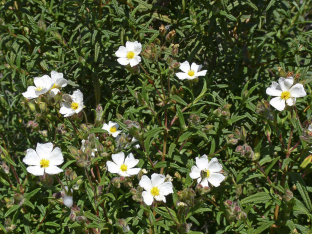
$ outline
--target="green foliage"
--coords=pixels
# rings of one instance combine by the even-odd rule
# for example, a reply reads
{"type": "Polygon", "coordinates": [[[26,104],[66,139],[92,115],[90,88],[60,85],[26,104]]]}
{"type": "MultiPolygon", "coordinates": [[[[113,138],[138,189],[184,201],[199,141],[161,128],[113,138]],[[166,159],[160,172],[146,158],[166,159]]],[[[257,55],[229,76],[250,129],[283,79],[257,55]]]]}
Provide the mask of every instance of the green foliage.
{"type": "Polygon", "coordinates": [[[312,2],[308,0],[255,0],[237,1],[185,0],[179,1],[157,0],[79,0],[67,1],[25,0],[12,1],[0,0],[0,155],[0,233],[214,233],[311,233],[312,206],[311,155],[312,132],[307,129],[312,119],[311,98],[311,39],[312,2]],[[138,167],[146,169],[148,174],[159,173],[172,176],[174,193],[166,196],[166,203],[159,202],[147,207],[141,198],[143,189],[138,186],[144,171],[128,179],[121,178],[107,171],[106,162],[111,160],[111,155],[122,151],[139,159],[138,167]],[[49,75],[54,70],[63,73],[69,84],[61,93],[70,93],[79,88],[84,96],[84,112],[65,119],[59,112],[62,94],[50,99],[43,95],[36,99],[28,100],[21,95],[33,82],[34,77],[49,75]],[[36,147],[37,143],[51,142],[62,150],[64,157],[60,177],[48,175],[37,177],[27,172],[23,159],[27,149],[36,147]],[[296,105],[280,112],[268,106],[269,97],[265,91],[278,77],[295,76],[295,82],[303,84],[308,96],[297,99],[296,105]],[[196,158],[204,154],[211,158],[216,157],[223,166],[223,173],[226,177],[219,187],[201,188],[189,175],[196,158]],[[143,45],[140,67],[120,66],[114,53],[128,41],[138,41],[143,45]],[[195,62],[202,65],[207,74],[193,80],[179,80],[175,74],[183,61],[195,62]],[[123,132],[118,140],[101,128],[110,121],[116,121],[123,132]],[[64,185],[73,190],[74,204],[70,209],[63,204],[64,185]],[[85,151],[81,149],[83,139],[87,141],[85,151]],[[166,25],[164,34],[159,28],[166,25]],[[133,136],[139,142],[131,142],[133,136]]]}

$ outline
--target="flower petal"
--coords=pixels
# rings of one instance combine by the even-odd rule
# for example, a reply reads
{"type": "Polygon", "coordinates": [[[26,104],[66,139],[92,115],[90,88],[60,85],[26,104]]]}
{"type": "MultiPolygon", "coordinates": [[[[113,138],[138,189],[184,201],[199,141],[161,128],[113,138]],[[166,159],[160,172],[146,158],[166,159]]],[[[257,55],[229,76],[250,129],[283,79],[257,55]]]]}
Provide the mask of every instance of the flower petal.
{"type": "Polygon", "coordinates": [[[281,96],[282,92],[282,91],[278,83],[274,82],[273,82],[270,87],[269,86],[266,90],[266,94],[270,95],[271,96],[281,96]]]}
{"type": "Polygon", "coordinates": [[[109,131],[110,129],[110,128],[108,124],[104,123],[103,127],[102,128],[102,129],[108,131],[106,132],[111,132],[109,131]]]}
{"type": "Polygon", "coordinates": [[[163,183],[164,183],[166,177],[164,175],[155,173],[153,175],[152,173],[151,180],[153,187],[157,187],[161,185],[163,183]]]}
{"type": "Polygon", "coordinates": [[[177,75],[176,76],[180,79],[182,80],[190,78],[189,77],[189,75],[187,73],[179,72],[175,74],[177,75]]]}
{"type": "Polygon", "coordinates": [[[141,168],[131,168],[127,170],[127,173],[131,175],[137,175],[141,170],[141,168]]]}
{"type": "Polygon", "coordinates": [[[210,173],[219,172],[221,171],[223,167],[222,168],[222,164],[219,163],[217,158],[212,158],[208,164],[208,166],[207,170],[211,171],[210,172],[210,173]]]}
{"type": "Polygon", "coordinates": [[[198,76],[196,77],[201,76],[205,76],[207,72],[207,70],[202,70],[204,71],[195,72],[195,76],[198,76]]]}
{"type": "Polygon", "coordinates": [[[180,70],[181,70],[185,73],[188,73],[191,69],[190,70],[190,65],[188,61],[184,61],[186,62],[180,63],[180,68],[179,66],[180,70]]]}
{"type": "Polygon", "coordinates": [[[209,187],[208,182],[208,178],[204,178],[206,179],[204,179],[199,183],[204,187],[209,187]]]}
{"type": "Polygon", "coordinates": [[[129,171],[125,172],[127,171],[124,172],[120,170],[118,173],[118,175],[120,175],[122,177],[130,177],[131,175],[127,172],[129,171]]]}
{"type": "Polygon", "coordinates": [[[39,166],[29,166],[28,168],[27,166],[27,171],[32,174],[36,176],[40,176],[44,175],[44,168],[42,168],[39,166]]]}
{"type": "Polygon", "coordinates": [[[289,77],[285,79],[286,78],[280,77],[278,81],[278,82],[280,85],[282,91],[288,91],[293,84],[293,77],[289,77]]]}
{"type": "Polygon", "coordinates": [[[34,79],[34,83],[37,88],[39,87],[44,88],[46,88],[48,90],[52,88],[53,84],[52,79],[47,75],[45,75],[41,77],[35,77],[34,79]]]}
{"type": "Polygon", "coordinates": [[[297,97],[295,98],[302,97],[303,97],[307,95],[302,84],[296,83],[298,84],[296,84],[290,88],[292,89],[288,90],[290,91],[292,97],[297,97]]]}
{"type": "Polygon", "coordinates": [[[64,117],[68,117],[73,115],[75,113],[73,109],[71,107],[69,103],[62,102],[61,105],[61,107],[59,111],[60,114],[64,115],[64,117]]]}
{"type": "Polygon", "coordinates": [[[64,158],[60,148],[58,147],[56,147],[51,153],[49,157],[50,163],[50,165],[54,165],[56,166],[62,164],[64,162],[64,158]]]}
{"type": "Polygon", "coordinates": [[[149,176],[143,175],[141,178],[141,179],[139,183],[139,185],[147,191],[150,191],[151,190],[153,186],[151,180],[147,177],[149,176]]]}
{"type": "Polygon", "coordinates": [[[73,102],[80,103],[78,104],[83,103],[83,93],[78,89],[79,90],[75,90],[71,96],[73,100],[73,102]]]}
{"type": "Polygon", "coordinates": [[[117,131],[113,133],[111,133],[113,137],[117,137],[119,133],[120,135],[121,131],[117,131]]]}
{"type": "Polygon", "coordinates": [[[128,65],[130,62],[131,61],[127,58],[118,58],[117,60],[119,64],[124,65],[128,65]]]}
{"type": "Polygon", "coordinates": [[[280,111],[284,110],[285,106],[286,106],[285,101],[286,100],[284,100],[279,97],[276,97],[270,100],[270,104],[275,108],[280,111]]]}
{"type": "Polygon", "coordinates": [[[141,43],[140,43],[136,41],[132,43],[134,44],[134,46],[133,53],[134,51],[135,55],[139,55],[140,54],[142,50],[142,46],[141,43]]]}
{"type": "Polygon", "coordinates": [[[191,169],[191,171],[189,175],[192,179],[196,179],[201,177],[200,175],[201,171],[198,167],[194,165],[191,169]]]}
{"type": "Polygon", "coordinates": [[[113,160],[117,165],[118,166],[120,167],[123,163],[124,165],[125,156],[124,152],[119,152],[121,153],[113,154],[112,153],[112,158],[113,160]]]}
{"type": "Polygon", "coordinates": [[[116,173],[120,172],[120,166],[118,166],[113,162],[109,161],[108,160],[106,164],[107,166],[107,170],[111,173],[116,173]]]}
{"type": "Polygon", "coordinates": [[[65,195],[65,198],[64,196],[63,201],[64,205],[68,207],[68,208],[72,207],[73,203],[73,196],[69,196],[65,195]]]}
{"type": "Polygon", "coordinates": [[[286,100],[287,105],[289,106],[293,106],[295,104],[295,100],[297,99],[294,98],[290,98],[286,100]]]}
{"type": "Polygon", "coordinates": [[[134,58],[129,60],[130,62],[130,66],[133,67],[137,65],[141,62],[141,57],[139,56],[134,56],[134,58]]]}
{"type": "Polygon", "coordinates": [[[126,58],[128,50],[127,51],[126,47],[122,46],[120,46],[118,50],[117,50],[115,54],[117,57],[126,58]]]}
{"type": "Polygon", "coordinates": [[[173,193],[173,186],[171,182],[165,182],[158,187],[160,195],[167,195],[173,193]]]}
{"type": "Polygon", "coordinates": [[[40,159],[38,155],[34,149],[27,149],[27,151],[26,155],[23,159],[23,162],[28,165],[34,165],[39,166],[40,164],[40,159]]]}
{"type": "Polygon", "coordinates": [[[57,174],[63,172],[63,171],[62,169],[58,167],[53,165],[54,166],[50,166],[45,169],[45,172],[48,174],[52,175],[57,174]]]}
{"type": "Polygon", "coordinates": [[[144,191],[142,194],[143,200],[145,204],[150,206],[151,205],[152,205],[154,199],[150,192],[144,191]]]}
{"type": "Polygon", "coordinates": [[[166,199],[164,195],[159,195],[154,197],[156,201],[164,201],[162,202],[166,203],[166,199]]]}
{"type": "Polygon", "coordinates": [[[196,157],[196,163],[197,167],[201,170],[207,170],[208,166],[208,160],[207,155],[204,154],[204,155],[200,157],[196,157]]]}
{"type": "Polygon", "coordinates": [[[133,154],[131,152],[125,159],[125,164],[129,167],[127,168],[132,168],[138,164],[139,162],[139,160],[134,158],[133,154]]]}
{"type": "Polygon", "coordinates": [[[44,158],[48,159],[53,149],[53,145],[50,141],[49,143],[43,143],[45,144],[37,143],[36,150],[37,153],[40,159],[44,158]]]}
{"type": "Polygon", "coordinates": [[[225,178],[225,176],[219,173],[210,173],[210,176],[208,178],[209,184],[210,182],[213,186],[218,187],[220,184],[225,178]]]}
{"type": "Polygon", "coordinates": [[[38,97],[40,95],[37,95],[35,91],[36,87],[34,86],[29,86],[27,89],[27,91],[21,94],[26,98],[29,99],[33,99],[38,97]]]}
{"type": "Polygon", "coordinates": [[[126,44],[127,51],[131,51],[134,52],[134,50],[136,43],[134,42],[127,41],[126,44]]]}
{"type": "Polygon", "coordinates": [[[193,62],[191,65],[191,70],[192,70],[196,73],[198,71],[199,67],[199,65],[197,65],[197,64],[193,62]]]}
{"type": "Polygon", "coordinates": [[[63,73],[60,73],[55,71],[51,71],[51,78],[54,83],[59,79],[63,79],[63,73]]]}

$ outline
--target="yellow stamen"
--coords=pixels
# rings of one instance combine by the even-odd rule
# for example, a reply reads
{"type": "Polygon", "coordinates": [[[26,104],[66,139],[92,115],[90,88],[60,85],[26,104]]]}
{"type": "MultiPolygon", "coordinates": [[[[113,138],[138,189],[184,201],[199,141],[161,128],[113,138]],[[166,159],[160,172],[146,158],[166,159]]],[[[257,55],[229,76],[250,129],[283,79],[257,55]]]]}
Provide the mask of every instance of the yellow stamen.
{"type": "Polygon", "coordinates": [[[78,104],[78,103],[73,102],[71,103],[71,107],[73,110],[77,110],[79,105],[78,104]]]}
{"type": "Polygon", "coordinates": [[[44,88],[40,86],[35,89],[36,91],[40,91],[44,88]]]}
{"type": "Polygon", "coordinates": [[[207,179],[210,175],[210,171],[208,170],[206,170],[207,175],[207,179]]]}
{"type": "Polygon", "coordinates": [[[127,170],[127,165],[123,164],[122,164],[120,168],[122,172],[128,171],[127,170]]]}
{"type": "Polygon", "coordinates": [[[40,166],[41,168],[45,168],[49,167],[49,160],[45,159],[42,159],[40,162],[40,166]]]}
{"type": "Polygon", "coordinates": [[[290,98],[291,97],[291,93],[288,91],[283,91],[281,95],[281,99],[286,100],[290,98]]]}
{"type": "Polygon", "coordinates": [[[117,130],[115,126],[114,126],[110,128],[110,132],[115,133],[117,130]]]}
{"type": "Polygon", "coordinates": [[[135,55],[135,53],[131,51],[130,50],[127,54],[127,58],[129,59],[133,59],[135,55]]]}
{"type": "Polygon", "coordinates": [[[154,196],[158,196],[159,194],[159,189],[157,187],[153,187],[151,190],[151,195],[154,196]]]}
{"type": "Polygon", "coordinates": [[[51,89],[58,88],[56,89],[60,88],[58,86],[54,84],[51,89]]]}
{"type": "Polygon", "coordinates": [[[189,76],[194,76],[195,72],[192,70],[191,69],[188,73],[189,76]]]}

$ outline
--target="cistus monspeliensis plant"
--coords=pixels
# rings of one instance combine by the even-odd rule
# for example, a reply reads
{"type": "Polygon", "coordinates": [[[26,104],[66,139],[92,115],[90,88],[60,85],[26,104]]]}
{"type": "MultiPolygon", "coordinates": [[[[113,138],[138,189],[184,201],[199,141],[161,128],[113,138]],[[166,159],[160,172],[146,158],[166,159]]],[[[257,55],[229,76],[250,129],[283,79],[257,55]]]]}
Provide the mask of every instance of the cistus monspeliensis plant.
{"type": "Polygon", "coordinates": [[[221,1],[191,0],[187,1],[119,0],[104,1],[100,0],[46,1],[25,0],[11,1],[1,0],[0,5],[0,183],[0,234],[14,233],[39,234],[51,233],[94,234],[133,233],[138,234],[181,233],[200,234],[243,233],[248,234],[311,233],[312,204],[311,199],[312,186],[311,173],[312,158],[311,57],[312,2],[295,0],[243,1],[221,1]]]}

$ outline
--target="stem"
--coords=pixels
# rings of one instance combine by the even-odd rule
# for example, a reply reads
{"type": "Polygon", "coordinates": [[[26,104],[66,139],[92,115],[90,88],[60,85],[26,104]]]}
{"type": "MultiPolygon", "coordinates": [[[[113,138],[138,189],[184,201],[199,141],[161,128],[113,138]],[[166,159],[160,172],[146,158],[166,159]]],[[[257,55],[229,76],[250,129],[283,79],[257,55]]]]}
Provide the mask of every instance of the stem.
{"type": "MultiPolygon", "coordinates": [[[[167,119],[168,121],[167,116],[167,109],[165,109],[165,127],[166,131],[165,129],[164,139],[163,150],[162,157],[162,161],[165,161],[166,150],[167,140],[168,131],[167,130],[167,123],[168,123],[167,119]]],[[[163,174],[164,170],[164,167],[162,167],[160,171],[160,174],[163,174]]]]}
{"type": "Polygon", "coordinates": [[[58,176],[57,174],[56,177],[57,179],[64,191],[66,194],[66,190],[67,191],[65,187],[58,176]]]}
{"type": "Polygon", "coordinates": [[[166,204],[164,204],[172,219],[173,221],[174,219],[174,223],[175,222],[178,227],[179,225],[179,224],[173,217],[171,213],[166,204]]]}
{"type": "Polygon", "coordinates": [[[84,110],[82,110],[83,112],[86,123],[87,127],[88,125],[88,121],[87,116],[84,110]]]}
{"type": "Polygon", "coordinates": [[[228,146],[226,145],[224,146],[220,149],[218,150],[214,153],[210,155],[208,155],[208,159],[210,157],[212,157],[217,154],[223,150],[228,146]]]}
{"type": "Polygon", "coordinates": [[[102,14],[102,0],[99,0],[99,20],[101,20],[102,14]]]}

